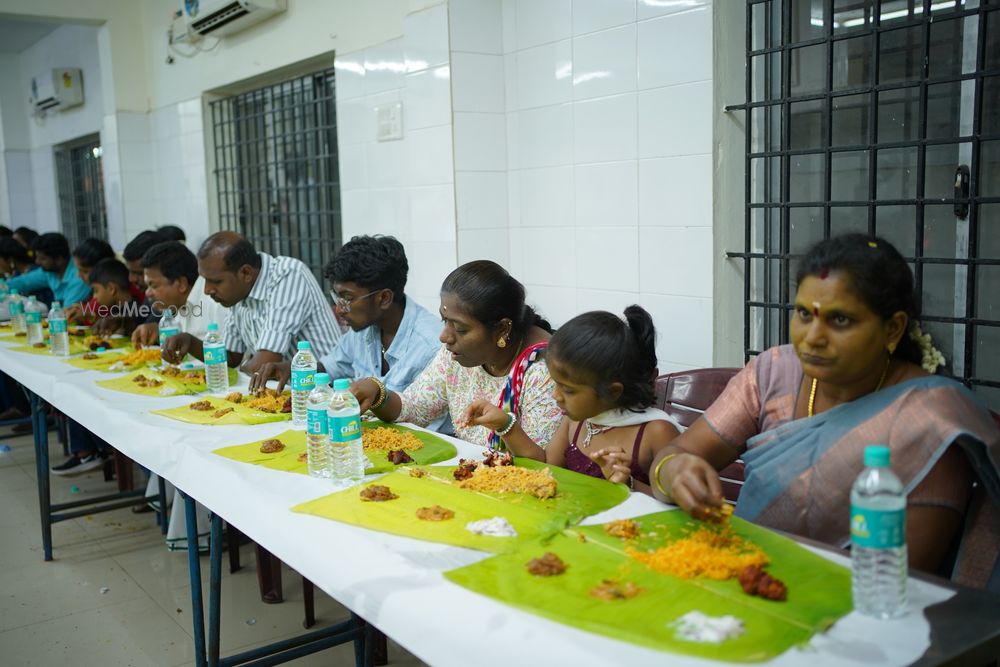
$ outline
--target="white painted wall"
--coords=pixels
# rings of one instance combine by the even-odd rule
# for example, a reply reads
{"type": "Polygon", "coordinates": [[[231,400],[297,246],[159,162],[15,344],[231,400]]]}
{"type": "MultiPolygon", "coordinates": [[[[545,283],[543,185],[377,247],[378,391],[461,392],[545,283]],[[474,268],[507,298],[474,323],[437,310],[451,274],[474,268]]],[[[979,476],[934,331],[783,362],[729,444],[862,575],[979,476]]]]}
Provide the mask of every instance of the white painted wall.
{"type": "Polygon", "coordinates": [[[712,1],[668,3],[656,0],[450,0],[459,260],[490,258],[503,264],[527,287],[529,298],[556,325],[585,310],[604,309],[619,312],[633,302],[651,311],[659,331],[658,353],[661,372],[712,365],[712,1]]]}

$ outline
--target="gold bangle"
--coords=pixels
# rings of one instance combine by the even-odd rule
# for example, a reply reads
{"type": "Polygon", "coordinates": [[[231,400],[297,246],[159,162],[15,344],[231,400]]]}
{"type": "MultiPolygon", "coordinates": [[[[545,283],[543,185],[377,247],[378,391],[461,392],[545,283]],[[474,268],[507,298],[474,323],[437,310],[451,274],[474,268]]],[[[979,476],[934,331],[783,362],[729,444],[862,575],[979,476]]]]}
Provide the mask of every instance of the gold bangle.
{"type": "Polygon", "coordinates": [[[654,468],[652,479],[653,484],[660,493],[668,498],[672,498],[672,493],[667,491],[663,486],[660,480],[660,473],[665,463],[677,456],[677,453],[670,453],[661,459],[654,468]]]}
{"type": "Polygon", "coordinates": [[[375,401],[372,404],[369,409],[374,410],[378,409],[384,403],[388,396],[388,393],[383,382],[374,377],[369,377],[377,386],[379,391],[375,401]]]}

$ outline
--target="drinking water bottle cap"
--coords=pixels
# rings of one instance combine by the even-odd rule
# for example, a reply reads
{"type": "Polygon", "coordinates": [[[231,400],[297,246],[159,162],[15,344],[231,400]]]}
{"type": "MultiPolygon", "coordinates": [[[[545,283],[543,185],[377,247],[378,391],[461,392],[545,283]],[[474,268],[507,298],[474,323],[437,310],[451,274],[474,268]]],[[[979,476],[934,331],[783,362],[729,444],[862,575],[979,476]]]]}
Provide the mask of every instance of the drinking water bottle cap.
{"type": "Polygon", "coordinates": [[[209,323],[207,327],[207,331],[212,332],[217,332],[218,330],[218,324],[214,322],[210,323],[209,323]]]}
{"type": "Polygon", "coordinates": [[[301,351],[304,350],[310,350],[311,346],[310,342],[305,340],[297,342],[297,349],[301,351]]]}
{"type": "Polygon", "coordinates": [[[97,352],[99,353],[107,351],[105,347],[98,347],[96,351],[97,352]]]}
{"type": "Polygon", "coordinates": [[[53,301],[52,304],[52,309],[56,309],[61,308],[61,303],[58,301],[53,301]]]}
{"type": "Polygon", "coordinates": [[[870,445],[865,448],[864,453],[864,465],[868,467],[881,468],[890,466],[890,448],[884,445],[870,445]]]}
{"type": "Polygon", "coordinates": [[[10,295],[19,295],[19,291],[17,288],[13,288],[9,290],[10,295]]]}
{"type": "Polygon", "coordinates": [[[341,378],[334,381],[334,389],[339,391],[348,390],[350,386],[350,380],[345,378],[341,378]]]}
{"type": "Polygon", "coordinates": [[[329,385],[330,381],[330,376],[326,373],[317,373],[314,377],[314,381],[316,386],[329,385]]]}

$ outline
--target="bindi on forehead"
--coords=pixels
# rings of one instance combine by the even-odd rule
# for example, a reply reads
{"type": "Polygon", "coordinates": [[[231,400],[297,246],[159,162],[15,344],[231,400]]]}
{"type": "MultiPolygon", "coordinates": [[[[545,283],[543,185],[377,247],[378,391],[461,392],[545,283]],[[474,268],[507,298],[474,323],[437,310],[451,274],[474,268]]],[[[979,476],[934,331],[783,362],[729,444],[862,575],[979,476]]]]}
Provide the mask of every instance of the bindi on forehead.
{"type": "Polygon", "coordinates": [[[828,278],[830,271],[828,267],[822,267],[819,274],[819,278],[822,280],[826,280],[828,278]]]}

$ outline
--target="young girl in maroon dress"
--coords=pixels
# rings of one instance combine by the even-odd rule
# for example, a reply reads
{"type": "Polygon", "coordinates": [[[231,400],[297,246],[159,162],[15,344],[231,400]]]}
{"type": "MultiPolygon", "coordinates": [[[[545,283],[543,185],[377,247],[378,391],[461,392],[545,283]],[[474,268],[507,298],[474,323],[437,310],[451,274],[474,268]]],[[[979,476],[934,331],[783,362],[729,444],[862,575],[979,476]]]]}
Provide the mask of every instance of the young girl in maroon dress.
{"type": "Polygon", "coordinates": [[[682,427],[664,411],[650,407],[655,403],[654,386],[656,376],[655,331],[650,314],[638,305],[627,307],[623,317],[602,311],[587,312],[571,319],[552,336],[546,354],[546,362],[555,385],[553,396],[563,415],[559,428],[550,443],[535,443],[497,406],[481,401],[472,403],[462,417],[465,422],[486,426],[502,434],[503,443],[514,455],[527,457],[614,482],[627,484],[635,490],[650,493],[647,470],[655,455],[680,433],[682,427]]]}

